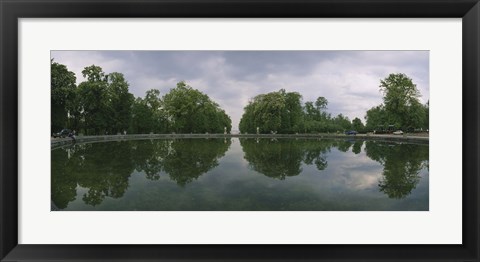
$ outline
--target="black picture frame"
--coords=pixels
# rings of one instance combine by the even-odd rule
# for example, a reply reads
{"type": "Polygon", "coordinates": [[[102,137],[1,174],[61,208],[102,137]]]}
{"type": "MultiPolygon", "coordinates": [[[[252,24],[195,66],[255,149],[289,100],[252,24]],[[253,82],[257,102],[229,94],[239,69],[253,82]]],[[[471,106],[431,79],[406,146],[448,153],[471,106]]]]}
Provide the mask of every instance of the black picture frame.
{"type": "Polygon", "coordinates": [[[254,261],[272,260],[277,261],[420,261],[479,261],[479,168],[479,124],[480,26],[480,5],[478,0],[329,0],[175,0],[127,0],[119,1],[63,0],[0,0],[1,33],[0,108],[0,204],[0,255],[1,261],[98,261],[139,261],[148,260],[171,261],[183,260],[254,261]],[[58,17],[83,18],[186,17],[212,17],[232,18],[237,17],[256,18],[292,17],[381,18],[462,18],[463,84],[462,88],[463,110],[462,142],[463,146],[462,198],[463,244],[457,245],[24,245],[18,244],[18,135],[18,18],[54,18],[58,17]]]}

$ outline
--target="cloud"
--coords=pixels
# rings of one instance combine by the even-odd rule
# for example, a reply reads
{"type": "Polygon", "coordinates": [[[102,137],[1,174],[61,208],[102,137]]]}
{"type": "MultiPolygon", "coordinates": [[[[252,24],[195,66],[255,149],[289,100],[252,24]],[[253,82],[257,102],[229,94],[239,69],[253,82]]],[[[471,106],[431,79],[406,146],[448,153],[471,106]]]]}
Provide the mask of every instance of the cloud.
{"type": "Polygon", "coordinates": [[[180,81],[184,80],[194,88],[208,94],[210,98],[219,104],[232,118],[233,130],[237,129],[244,108],[250,99],[259,94],[284,89],[288,92],[299,92],[303,97],[303,101],[314,101],[321,95],[329,100],[328,111],[334,116],[340,113],[352,119],[356,117],[363,119],[367,110],[382,102],[382,95],[379,90],[380,79],[387,77],[391,73],[404,73],[410,76],[422,94],[421,102],[425,103],[429,98],[429,51],[52,51],[52,57],[58,62],[65,65],[77,75],[77,82],[84,81],[81,72],[84,67],[94,64],[102,67],[106,73],[117,72],[123,73],[130,85],[130,91],[137,97],[143,97],[146,91],[153,88],[160,90],[161,94],[165,94],[180,81]]]}

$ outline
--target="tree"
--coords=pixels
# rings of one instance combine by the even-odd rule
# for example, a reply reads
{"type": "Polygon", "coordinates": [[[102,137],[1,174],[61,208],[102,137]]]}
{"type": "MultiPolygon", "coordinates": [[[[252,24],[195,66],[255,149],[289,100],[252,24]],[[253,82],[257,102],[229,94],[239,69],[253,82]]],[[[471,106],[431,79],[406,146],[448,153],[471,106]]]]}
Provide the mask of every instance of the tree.
{"type": "Polygon", "coordinates": [[[168,120],[172,131],[183,133],[203,133],[207,132],[212,133],[222,133],[226,130],[228,134],[231,130],[231,118],[220,108],[218,104],[211,100],[208,95],[204,94],[198,90],[194,89],[183,81],[178,83],[176,88],[170,90],[170,92],[163,97],[163,107],[165,111],[165,115],[168,120]]]}
{"type": "Polygon", "coordinates": [[[152,89],[147,91],[144,101],[146,105],[151,112],[150,114],[151,116],[152,128],[153,132],[158,133],[164,133],[168,132],[169,125],[166,113],[164,109],[163,99],[160,95],[160,91],[156,89],[152,89]]]}
{"type": "Polygon", "coordinates": [[[108,105],[107,106],[110,116],[108,129],[111,134],[114,134],[119,132],[121,133],[129,127],[131,120],[131,114],[132,106],[134,99],[133,95],[129,91],[129,84],[125,79],[123,74],[114,72],[107,76],[108,81],[107,92],[106,96],[108,105]]]}
{"type": "Polygon", "coordinates": [[[144,99],[139,97],[134,100],[132,108],[131,125],[130,123],[129,133],[133,133],[137,134],[148,133],[153,132],[154,129],[153,124],[153,114],[144,99]]]}
{"type": "Polygon", "coordinates": [[[300,131],[303,120],[303,111],[301,103],[302,96],[296,92],[286,92],[282,88],[283,94],[285,98],[285,107],[282,113],[281,118],[282,116],[281,126],[279,130],[280,133],[294,133],[300,131]]]}
{"type": "Polygon", "coordinates": [[[165,111],[163,108],[163,102],[160,96],[160,91],[156,89],[151,89],[146,92],[145,98],[137,98],[133,104],[132,111],[131,133],[166,133],[168,130],[168,120],[166,116],[165,111]]]}
{"type": "Polygon", "coordinates": [[[301,104],[301,100],[302,96],[298,93],[294,92],[286,92],[283,88],[277,92],[273,92],[265,94],[261,94],[254,97],[244,109],[244,113],[240,121],[239,128],[242,133],[257,133],[257,126],[260,133],[269,133],[273,132],[286,133],[292,133],[300,131],[303,124],[303,110],[301,104]]]}
{"type": "Polygon", "coordinates": [[[391,74],[380,82],[380,90],[383,94],[383,104],[372,108],[368,110],[365,117],[366,123],[366,129],[370,131],[375,130],[386,130],[392,126],[397,129],[402,129],[408,131],[412,131],[416,129],[423,128],[428,129],[428,103],[424,106],[419,101],[420,93],[416,86],[410,78],[404,74],[400,73],[398,74],[391,74]]]}
{"type": "Polygon", "coordinates": [[[425,130],[429,130],[429,102],[428,100],[424,107],[425,115],[425,117],[423,127],[425,130]]]}
{"type": "Polygon", "coordinates": [[[383,99],[386,112],[389,123],[395,125],[395,126],[406,130],[420,127],[424,119],[424,112],[419,101],[420,93],[416,86],[410,78],[404,74],[400,73],[398,74],[391,74],[380,82],[380,89],[384,96],[383,99]]]}
{"type": "Polygon", "coordinates": [[[343,114],[339,114],[338,116],[333,119],[333,121],[336,127],[335,126],[336,131],[343,131],[348,130],[352,128],[352,124],[348,117],[344,116],[343,114]]]}
{"type": "Polygon", "coordinates": [[[318,97],[315,103],[315,104],[317,111],[321,113],[323,111],[327,109],[328,101],[325,97],[318,97]]]}
{"type": "Polygon", "coordinates": [[[51,63],[51,131],[56,132],[63,128],[67,127],[68,123],[69,109],[69,102],[72,98],[76,88],[76,78],[74,73],[68,70],[68,69],[65,65],[54,62],[52,58],[51,63]]]}
{"type": "Polygon", "coordinates": [[[107,103],[107,91],[108,83],[102,68],[98,66],[92,65],[85,68],[82,72],[83,76],[88,79],[79,85],[79,96],[82,109],[82,115],[84,119],[84,127],[87,134],[103,134],[108,127],[108,123],[112,123],[110,112],[107,103]]]}
{"type": "Polygon", "coordinates": [[[325,97],[319,96],[314,103],[310,101],[305,103],[304,108],[304,132],[328,132],[335,131],[340,127],[335,127],[336,125],[332,120],[330,114],[328,114],[326,110],[328,105],[328,101],[325,97]]]}
{"type": "Polygon", "coordinates": [[[382,130],[387,127],[386,125],[388,121],[386,111],[383,105],[384,104],[377,106],[372,108],[368,110],[365,117],[366,121],[366,129],[369,131],[373,131],[381,129],[382,130]]]}
{"type": "Polygon", "coordinates": [[[357,131],[358,132],[364,132],[365,127],[364,126],[364,125],[360,119],[358,118],[354,118],[352,121],[352,126],[353,130],[357,131]]]}
{"type": "Polygon", "coordinates": [[[304,108],[305,114],[305,119],[308,121],[318,120],[318,112],[314,106],[313,102],[307,101],[309,102],[305,102],[304,108]]]}
{"type": "Polygon", "coordinates": [[[70,94],[69,98],[67,102],[67,105],[69,117],[67,126],[72,130],[77,131],[75,132],[80,131],[80,130],[83,126],[83,111],[81,95],[81,91],[79,88],[75,88],[70,94]]]}
{"type": "Polygon", "coordinates": [[[122,73],[114,72],[107,74],[98,66],[92,65],[84,68],[82,73],[86,81],[81,83],[71,102],[73,110],[72,110],[76,125],[81,121],[77,119],[81,119],[86,134],[111,134],[122,133],[130,128],[134,100],[134,96],[129,91],[129,85],[122,73]]]}

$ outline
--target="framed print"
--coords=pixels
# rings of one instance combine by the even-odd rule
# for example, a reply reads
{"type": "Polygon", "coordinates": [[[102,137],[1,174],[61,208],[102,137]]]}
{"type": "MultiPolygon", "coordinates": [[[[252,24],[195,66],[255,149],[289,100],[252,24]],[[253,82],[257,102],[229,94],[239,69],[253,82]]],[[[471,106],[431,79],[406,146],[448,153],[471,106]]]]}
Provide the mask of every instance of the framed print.
{"type": "Polygon", "coordinates": [[[1,192],[0,253],[2,261],[87,260],[194,260],[437,261],[479,261],[478,197],[479,27],[480,6],[477,0],[437,1],[242,1],[5,1],[0,4],[2,21],[1,55],[1,192]]]}

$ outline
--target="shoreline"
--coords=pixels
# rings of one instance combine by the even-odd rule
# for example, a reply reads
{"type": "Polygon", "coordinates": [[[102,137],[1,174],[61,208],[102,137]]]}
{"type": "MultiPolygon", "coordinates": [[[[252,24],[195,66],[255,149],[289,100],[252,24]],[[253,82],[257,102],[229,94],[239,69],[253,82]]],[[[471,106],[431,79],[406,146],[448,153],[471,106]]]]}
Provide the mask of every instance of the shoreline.
{"type": "MultiPolygon", "coordinates": [[[[103,142],[116,141],[139,140],[155,139],[196,138],[291,138],[314,139],[337,139],[360,140],[373,140],[389,142],[403,142],[429,145],[429,137],[427,136],[404,135],[376,134],[359,134],[355,135],[335,134],[128,134],[126,135],[113,135],[91,136],[77,136],[75,142],[76,143],[86,143],[103,142]]],[[[66,137],[68,138],[51,138],[51,149],[53,149],[67,145],[73,144],[73,139],[66,137]]]]}

